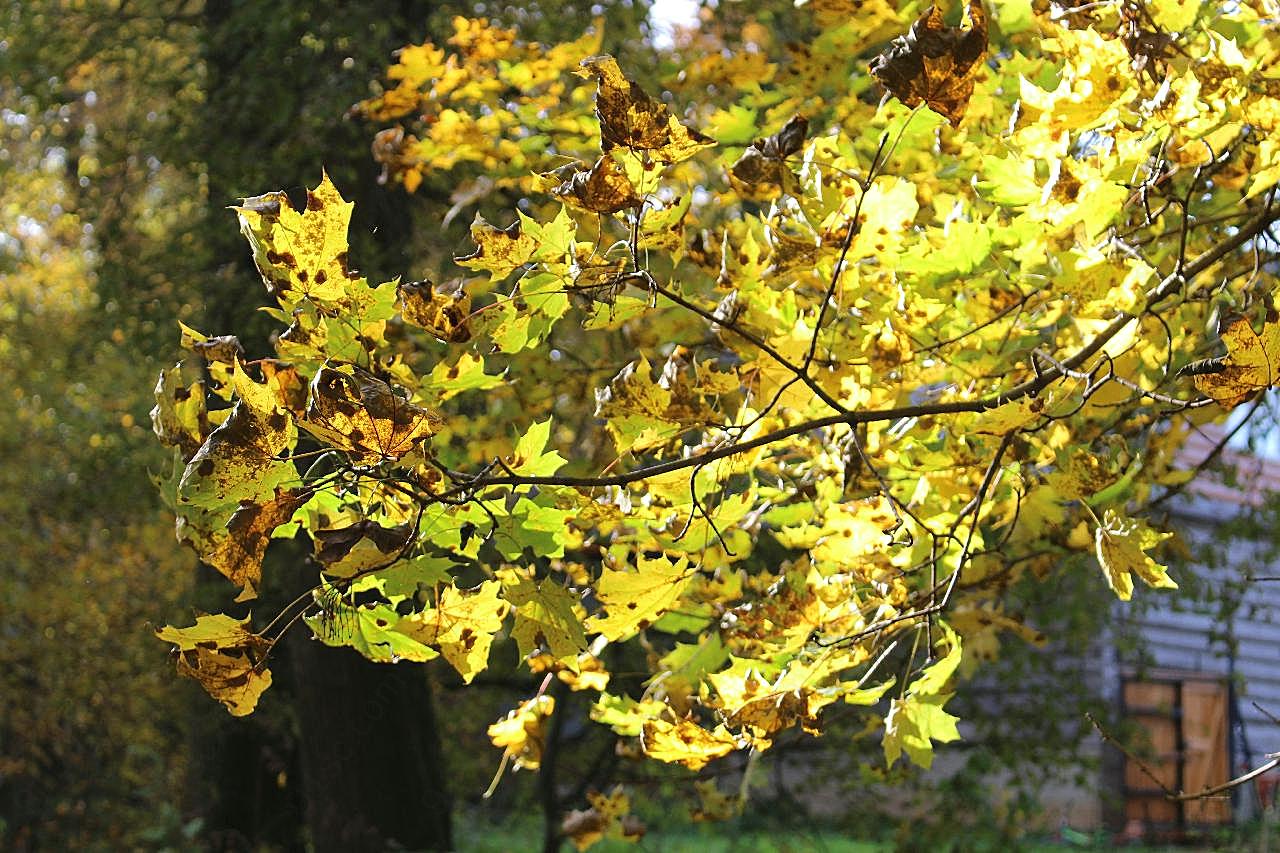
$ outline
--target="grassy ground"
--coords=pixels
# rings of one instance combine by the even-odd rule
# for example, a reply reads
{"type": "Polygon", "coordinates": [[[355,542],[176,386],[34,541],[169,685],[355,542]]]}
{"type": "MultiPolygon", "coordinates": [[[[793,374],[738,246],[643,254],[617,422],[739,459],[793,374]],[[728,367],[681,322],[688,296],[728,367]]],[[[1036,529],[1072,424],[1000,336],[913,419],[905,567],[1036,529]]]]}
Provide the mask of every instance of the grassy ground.
{"type": "MultiPolygon", "coordinates": [[[[888,853],[894,849],[891,844],[860,841],[831,830],[814,829],[754,831],[737,831],[730,825],[680,826],[666,831],[651,831],[637,846],[609,839],[590,847],[591,853],[752,853],[888,853]]],[[[457,839],[459,853],[516,853],[541,850],[542,841],[540,824],[523,822],[487,827],[472,823],[458,826],[457,839]]],[[[1105,837],[1074,834],[1070,842],[1054,841],[1028,842],[1023,849],[1029,853],[1089,853],[1121,849],[1127,853],[1186,853],[1190,851],[1239,849],[1229,846],[1175,847],[1138,845],[1115,848],[1105,837]]],[[[564,851],[573,851],[572,845],[565,845],[564,851]]]]}
{"type": "MultiPolygon", "coordinates": [[[[696,853],[879,853],[892,847],[853,840],[828,832],[803,832],[733,833],[709,827],[704,833],[696,828],[660,833],[649,833],[637,846],[619,841],[605,840],[590,848],[591,853],[682,853],[687,850],[696,853]]],[[[505,829],[487,831],[477,828],[459,832],[458,853],[512,853],[516,851],[536,851],[541,849],[541,835],[537,832],[512,832],[505,829]]],[[[573,850],[567,844],[565,850],[573,850]]]]}

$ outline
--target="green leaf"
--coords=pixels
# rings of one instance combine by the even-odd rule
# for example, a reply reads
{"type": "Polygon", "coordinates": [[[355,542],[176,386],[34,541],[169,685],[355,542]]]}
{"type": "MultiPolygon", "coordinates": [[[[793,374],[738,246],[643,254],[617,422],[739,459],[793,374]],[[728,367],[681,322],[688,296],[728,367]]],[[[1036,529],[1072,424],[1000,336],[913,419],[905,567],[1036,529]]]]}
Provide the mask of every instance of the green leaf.
{"type": "Polygon", "coordinates": [[[516,474],[524,476],[549,476],[555,474],[567,461],[556,451],[543,452],[550,438],[551,419],[533,423],[517,443],[508,465],[516,474]]]}
{"type": "Polygon", "coordinates": [[[304,617],[316,638],[330,646],[350,646],[370,660],[382,663],[391,663],[401,660],[424,662],[439,656],[436,651],[397,629],[403,618],[392,605],[379,605],[353,607],[340,600],[334,606],[324,609],[317,615],[304,617]]]}
{"type": "Polygon", "coordinates": [[[437,403],[443,402],[461,393],[471,390],[486,390],[504,385],[506,381],[505,372],[498,374],[486,374],[484,358],[464,350],[452,365],[442,362],[437,363],[423,384],[422,394],[437,403]]]}

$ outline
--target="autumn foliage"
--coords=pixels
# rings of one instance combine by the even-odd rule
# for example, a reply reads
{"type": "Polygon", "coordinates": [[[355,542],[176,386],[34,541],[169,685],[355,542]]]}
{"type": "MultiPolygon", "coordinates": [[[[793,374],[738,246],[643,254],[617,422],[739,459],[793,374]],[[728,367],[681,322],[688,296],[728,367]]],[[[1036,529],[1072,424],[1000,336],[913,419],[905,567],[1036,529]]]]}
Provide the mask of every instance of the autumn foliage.
{"type": "MultiPolygon", "coordinates": [[[[316,587],[279,614],[205,615],[159,634],[177,647],[178,666],[235,714],[250,714],[269,684],[273,645],[290,629],[384,662],[444,659],[468,682],[497,654],[516,655],[547,682],[489,733],[513,766],[537,768],[553,676],[596,695],[591,716],[651,758],[696,769],[740,749],[766,750],[788,729],[822,733],[825,708],[860,708],[890,765],[903,756],[928,768],[936,744],[960,737],[947,701],[1001,642],[1043,642],[1003,601],[1014,582],[1105,584],[1128,601],[1136,584],[1172,588],[1150,504],[1194,477],[1177,455],[1187,435],[1280,381],[1280,325],[1274,305],[1275,185],[1280,175],[1280,37],[1265,3],[1110,2],[1075,8],[1004,0],[957,9],[814,0],[797,9],[816,33],[807,45],[777,45],[760,26],[728,46],[707,33],[661,99],[598,50],[598,32],[560,45],[524,44],[516,33],[460,18],[449,44],[405,47],[381,94],[358,106],[387,180],[408,192],[442,179],[454,187],[457,213],[498,192],[519,202],[503,222],[474,221],[471,247],[429,281],[369,283],[347,251],[351,207],[325,177],[298,210],[282,192],[244,200],[235,208],[280,326],[275,358],[246,362],[236,341],[183,329],[187,360],[160,377],[154,425],[176,460],[162,487],[178,518],[178,535],[253,600],[269,539],[305,535],[313,543],[316,587]],[[611,679],[605,648],[642,638],[652,673],[642,682],[611,679]],[[1100,570],[1085,577],[1068,570],[1084,551],[1100,570]]],[[[600,794],[581,837],[623,832],[618,802],[600,794]]]]}

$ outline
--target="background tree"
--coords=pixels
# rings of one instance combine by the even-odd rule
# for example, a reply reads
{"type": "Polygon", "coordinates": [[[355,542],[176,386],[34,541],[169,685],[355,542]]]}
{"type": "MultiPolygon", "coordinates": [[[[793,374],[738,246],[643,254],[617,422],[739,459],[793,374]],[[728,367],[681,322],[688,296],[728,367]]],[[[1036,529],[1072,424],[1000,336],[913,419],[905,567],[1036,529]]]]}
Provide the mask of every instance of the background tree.
{"type": "MultiPolygon", "coordinates": [[[[237,327],[253,322],[256,294],[234,270],[249,257],[226,228],[236,196],[269,185],[296,187],[325,165],[344,182],[364,186],[359,224],[379,237],[359,244],[363,262],[401,271],[418,263],[432,230],[413,224],[429,192],[407,203],[377,188],[364,129],[341,120],[397,46],[448,29],[449,5],[375,4],[337,14],[313,4],[278,5],[266,16],[260,4],[158,2],[6,3],[0,74],[4,112],[4,351],[13,403],[1,414],[4,517],[22,520],[3,532],[12,567],[0,582],[0,597],[11,629],[0,640],[6,675],[0,717],[4,844],[78,844],[88,837],[125,847],[166,842],[186,847],[197,832],[215,846],[294,842],[302,835],[344,843],[332,827],[302,828],[308,803],[331,802],[342,786],[359,782],[359,762],[374,766],[378,748],[421,759],[404,768],[415,783],[395,790],[442,791],[432,740],[409,733],[405,707],[426,714],[428,682],[410,672],[360,667],[354,655],[323,670],[368,695],[360,709],[383,717],[376,739],[364,735],[340,769],[331,760],[346,751],[297,734],[302,723],[287,706],[232,728],[203,705],[186,706],[156,678],[158,659],[146,625],[182,618],[214,592],[191,591],[190,558],[177,549],[147,477],[167,464],[144,430],[155,371],[171,359],[173,319],[237,327]],[[316,744],[310,783],[296,754],[298,744],[316,744]],[[263,56],[273,56],[289,73],[263,73],[263,56]],[[331,783],[313,784],[322,769],[331,783]]],[[[407,812],[436,834],[447,833],[447,812],[415,802],[407,812]]],[[[591,10],[568,5],[555,19],[588,25],[591,10]]],[[[386,771],[381,764],[361,796],[376,803],[386,771]]],[[[644,6],[606,9],[618,21],[643,19],[644,6]]],[[[299,643],[297,665],[305,668],[313,646],[299,643]]],[[[419,718],[412,731],[435,732],[429,716],[419,718]]],[[[366,822],[404,832],[383,814],[366,822]]],[[[336,812],[329,805],[309,808],[319,817],[336,812]]],[[[323,713],[335,703],[299,703],[323,713]]]]}

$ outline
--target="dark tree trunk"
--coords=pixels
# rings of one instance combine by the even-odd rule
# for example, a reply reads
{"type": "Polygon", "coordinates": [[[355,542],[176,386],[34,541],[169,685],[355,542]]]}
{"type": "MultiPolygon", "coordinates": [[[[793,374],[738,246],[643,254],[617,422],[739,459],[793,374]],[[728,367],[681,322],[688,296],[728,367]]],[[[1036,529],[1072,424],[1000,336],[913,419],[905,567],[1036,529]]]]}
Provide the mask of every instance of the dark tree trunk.
{"type": "Polygon", "coordinates": [[[316,853],[354,853],[402,848],[433,851],[451,849],[450,807],[431,691],[425,665],[408,663],[380,664],[369,662],[352,650],[328,648],[297,631],[288,640],[288,654],[298,676],[295,696],[299,714],[299,750],[310,838],[316,853]]]}
{"type": "MultiPolygon", "coordinates": [[[[204,6],[205,127],[197,145],[207,175],[208,213],[204,236],[211,246],[211,267],[203,284],[205,303],[196,322],[202,331],[238,334],[250,357],[271,354],[269,321],[257,310],[267,298],[228,205],[243,197],[281,188],[296,196],[301,187],[318,185],[323,169],[356,205],[351,258],[377,282],[405,270],[411,217],[404,198],[378,187],[369,149],[369,129],[342,120],[347,108],[366,93],[368,81],[382,74],[393,50],[424,35],[413,31],[412,4],[394,0],[357,4],[286,0],[268,6],[229,0],[207,0],[204,6]]],[[[445,850],[452,848],[449,805],[429,681],[423,666],[372,664],[349,649],[330,649],[312,640],[305,624],[295,624],[271,661],[274,683],[251,718],[225,719],[203,729],[193,759],[193,778],[206,794],[203,811],[212,836],[226,849],[254,849],[265,845],[318,851],[445,850]]],[[[268,555],[261,597],[252,608],[259,627],[319,579],[302,544],[277,542],[268,555]]],[[[228,607],[231,586],[218,577],[218,602],[204,596],[201,605],[216,612],[228,607]]]]}

